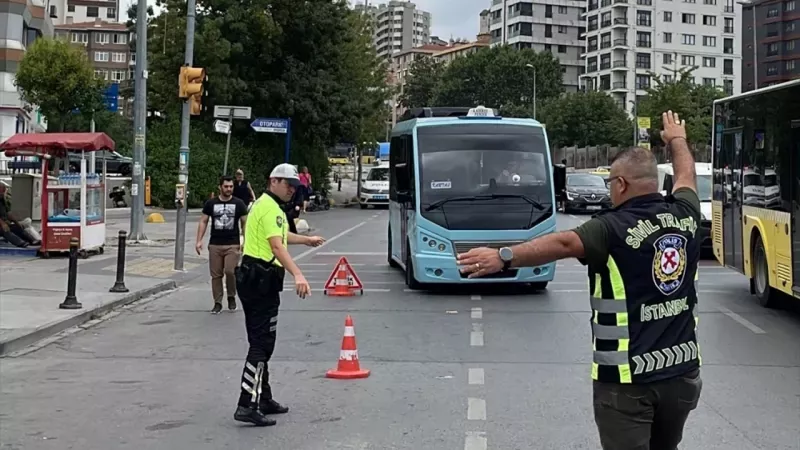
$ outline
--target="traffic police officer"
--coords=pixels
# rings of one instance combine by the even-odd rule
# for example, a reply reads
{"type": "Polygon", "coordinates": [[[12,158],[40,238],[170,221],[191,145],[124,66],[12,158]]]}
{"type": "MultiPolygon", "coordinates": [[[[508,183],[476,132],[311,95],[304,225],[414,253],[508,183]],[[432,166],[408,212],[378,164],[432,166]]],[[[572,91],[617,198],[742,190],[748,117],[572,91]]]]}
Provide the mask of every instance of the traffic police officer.
{"type": "Polygon", "coordinates": [[[574,230],[550,234],[509,248],[494,249],[480,248],[458,255],[458,262],[471,279],[514,267],[531,267],[574,256],[588,267],[592,315],[593,357],[592,370],[595,419],[603,450],[677,450],[688,415],[698,404],[702,383],[699,373],[700,355],[696,332],[697,277],[701,243],[695,237],[700,221],[700,207],[695,178],[695,163],[686,143],[685,123],[670,111],[663,114],[662,138],[671,151],[674,170],[673,193],[665,199],[658,191],[656,159],[648,149],[632,148],[618,155],[611,167],[609,180],[614,208],[598,215],[574,230]]]}
{"type": "Polygon", "coordinates": [[[251,219],[245,233],[244,247],[241,265],[236,268],[237,291],[244,311],[249,348],[241,380],[241,391],[237,409],[234,415],[235,420],[262,426],[276,425],[276,421],[265,416],[269,414],[280,414],[288,412],[288,408],[274,401],[269,383],[268,362],[274,352],[279,305],[285,271],[289,271],[294,277],[297,296],[304,298],[310,294],[310,286],[288,252],[286,244],[303,244],[314,247],[324,244],[324,239],[316,236],[301,236],[288,231],[287,218],[280,204],[290,200],[300,182],[296,167],[289,164],[279,164],[270,174],[268,191],[253,204],[249,215],[251,219]]]}

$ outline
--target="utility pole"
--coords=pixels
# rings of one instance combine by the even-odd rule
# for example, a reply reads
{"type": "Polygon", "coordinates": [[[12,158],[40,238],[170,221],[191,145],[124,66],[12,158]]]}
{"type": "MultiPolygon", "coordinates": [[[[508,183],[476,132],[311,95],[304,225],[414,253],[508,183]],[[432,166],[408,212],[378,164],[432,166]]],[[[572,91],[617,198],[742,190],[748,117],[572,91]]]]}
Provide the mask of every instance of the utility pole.
{"type": "MultiPolygon", "coordinates": [[[[182,107],[179,166],[179,184],[176,188],[176,204],[177,210],[174,270],[184,271],[185,234],[188,199],[186,197],[188,182],[189,148],[190,116],[190,99],[184,99],[182,107]],[[182,189],[183,198],[178,194],[182,189]]],[[[185,66],[191,67],[193,63],[193,58],[195,27],[195,18],[196,0],[187,0],[187,14],[185,56],[185,66]]]]}
{"type": "Polygon", "coordinates": [[[145,150],[147,103],[146,89],[147,69],[147,0],[138,0],[137,4],[135,86],[134,109],[134,162],[131,191],[132,199],[132,207],[130,227],[128,239],[135,242],[147,240],[144,231],[144,197],[143,193],[144,183],[142,168],[146,159],[145,150]]]}

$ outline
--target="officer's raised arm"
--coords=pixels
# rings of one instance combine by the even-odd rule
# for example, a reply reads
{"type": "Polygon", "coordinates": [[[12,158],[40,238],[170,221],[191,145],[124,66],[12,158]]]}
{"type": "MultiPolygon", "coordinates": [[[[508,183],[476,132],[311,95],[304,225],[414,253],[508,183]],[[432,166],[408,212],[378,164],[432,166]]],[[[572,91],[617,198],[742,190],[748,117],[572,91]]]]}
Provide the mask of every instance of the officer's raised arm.
{"type": "Polygon", "coordinates": [[[663,129],[661,134],[662,139],[671,152],[671,156],[674,173],[673,192],[681,188],[687,188],[697,193],[695,160],[689,149],[686,137],[685,121],[680,120],[678,113],[669,111],[662,114],[663,129]]]}

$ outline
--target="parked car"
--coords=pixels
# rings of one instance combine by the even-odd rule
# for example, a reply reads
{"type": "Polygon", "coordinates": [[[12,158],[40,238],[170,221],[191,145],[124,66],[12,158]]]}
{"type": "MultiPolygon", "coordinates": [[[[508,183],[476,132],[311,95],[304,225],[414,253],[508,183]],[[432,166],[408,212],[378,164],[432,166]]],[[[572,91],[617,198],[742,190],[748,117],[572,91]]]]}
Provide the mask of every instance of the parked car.
{"type": "Polygon", "coordinates": [[[382,206],[388,206],[389,202],[389,166],[388,165],[381,165],[370,168],[362,184],[359,201],[361,209],[366,209],[369,205],[382,206]]]}
{"type": "MultiPolygon", "coordinates": [[[[99,151],[95,153],[96,162],[94,172],[97,173],[102,173],[103,165],[103,157],[106,161],[106,172],[110,174],[118,174],[124,176],[128,176],[132,173],[133,159],[122,155],[115,151],[99,151]]],[[[81,152],[69,152],[69,158],[71,169],[78,172],[80,169],[81,152]]],[[[92,169],[87,166],[87,169],[92,169]]],[[[88,153],[87,158],[88,161],[88,153]]]]}

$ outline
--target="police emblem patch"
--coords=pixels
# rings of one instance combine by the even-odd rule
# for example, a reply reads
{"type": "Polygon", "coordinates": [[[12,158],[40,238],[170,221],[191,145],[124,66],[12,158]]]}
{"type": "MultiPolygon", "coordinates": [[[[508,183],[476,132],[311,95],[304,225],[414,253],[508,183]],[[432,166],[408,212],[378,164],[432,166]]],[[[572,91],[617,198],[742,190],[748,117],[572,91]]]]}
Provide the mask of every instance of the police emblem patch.
{"type": "Polygon", "coordinates": [[[687,238],[677,234],[667,234],[657,239],[654,244],[656,250],[653,262],[653,280],[656,286],[664,295],[668,295],[674,292],[682,285],[685,274],[687,238]]]}
{"type": "Polygon", "coordinates": [[[279,216],[277,216],[276,219],[276,225],[280,228],[284,227],[283,226],[283,217],[279,216]]]}

